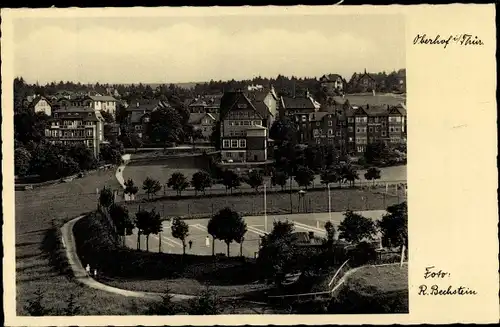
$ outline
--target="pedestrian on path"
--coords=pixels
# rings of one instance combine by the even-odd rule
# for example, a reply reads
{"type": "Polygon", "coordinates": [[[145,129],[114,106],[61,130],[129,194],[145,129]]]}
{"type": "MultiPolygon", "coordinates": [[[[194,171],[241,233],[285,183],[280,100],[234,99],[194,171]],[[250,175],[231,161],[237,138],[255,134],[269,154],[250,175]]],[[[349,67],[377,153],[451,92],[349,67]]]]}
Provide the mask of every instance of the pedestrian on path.
{"type": "Polygon", "coordinates": [[[192,249],[193,241],[191,240],[189,240],[189,249],[191,250],[192,249]]]}
{"type": "Polygon", "coordinates": [[[94,272],[94,278],[97,278],[97,269],[94,269],[93,274],[94,272]]]}
{"type": "Polygon", "coordinates": [[[206,236],[206,247],[209,247],[210,245],[210,241],[209,236],[206,236]]]}
{"type": "Polygon", "coordinates": [[[87,274],[90,275],[90,266],[91,265],[87,264],[85,269],[87,274]]]}

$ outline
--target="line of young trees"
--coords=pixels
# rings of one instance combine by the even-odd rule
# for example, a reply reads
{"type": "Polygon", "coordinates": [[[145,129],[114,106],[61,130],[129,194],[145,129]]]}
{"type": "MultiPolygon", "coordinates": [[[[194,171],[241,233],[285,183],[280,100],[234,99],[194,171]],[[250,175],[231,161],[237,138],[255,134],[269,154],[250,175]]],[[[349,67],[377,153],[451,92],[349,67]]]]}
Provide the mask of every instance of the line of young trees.
{"type": "MultiPolygon", "coordinates": [[[[196,195],[200,194],[206,194],[206,190],[211,188],[215,183],[219,183],[225,186],[226,192],[230,191],[232,195],[233,190],[241,186],[242,182],[247,184],[257,192],[264,185],[264,176],[260,171],[256,170],[251,171],[245,176],[240,176],[231,170],[227,170],[223,171],[219,179],[212,177],[210,173],[204,170],[200,170],[192,175],[191,181],[182,173],[176,172],[171,175],[164,186],[176,191],[177,196],[181,196],[183,191],[192,186],[196,195]]],[[[160,181],[149,177],[143,181],[142,188],[147,195],[148,200],[161,191],[163,187],[160,181]]],[[[134,195],[137,194],[138,188],[134,184],[132,180],[128,179],[125,183],[125,193],[134,195]]]]}
{"type": "MultiPolygon", "coordinates": [[[[202,170],[193,174],[190,182],[185,175],[179,172],[173,173],[164,186],[168,187],[177,192],[177,196],[181,196],[183,191],[192,186],[195,192],[195,196],[200,193],[205,194],[207,189],[211,188],[217,181],[226,187],[226,194],[229,190],[232,194],[233,190],[241,186],[242,182],[246,183],[257,192],[264,186],[264,174],[259,170],[252,170],[245,176],[240,176],[231,170],[227,170],[223,171],[219,180],[213,178],[207,171],[202,170]]],[[[288,183],[290,184],[290,194],[292,190],[292,179],[296,182],[299,187],[306,189],[312,185],[315,178],[314,171],[307,167],[300,166],[296,168],[294,175],[289,175],[289,170],[275,170],[271,177],[271,186],[280,186],[283,191],[288,183]]],[[[320,175],[322,184],[331,184],[338,183],[339,187],[346,183],[354,187],[355,181],[359,179],[358,172],[350,165],[340,165],[338,166],[333,166],[323,170],[320,175]]],[[[150,199],[162,190],[162,185],[159,180],[148,177],[143,181],[142,188],[147,195],[147,198],[150,199]]],[[[381,178],[381,173],[379,169],[371,167],[364,175],[366,179],[374,181],[381,178]]],[[[125,188],[124,193],[134,196],[138,193],[138,188],[130,178],[125,183],[125,188]]]]}

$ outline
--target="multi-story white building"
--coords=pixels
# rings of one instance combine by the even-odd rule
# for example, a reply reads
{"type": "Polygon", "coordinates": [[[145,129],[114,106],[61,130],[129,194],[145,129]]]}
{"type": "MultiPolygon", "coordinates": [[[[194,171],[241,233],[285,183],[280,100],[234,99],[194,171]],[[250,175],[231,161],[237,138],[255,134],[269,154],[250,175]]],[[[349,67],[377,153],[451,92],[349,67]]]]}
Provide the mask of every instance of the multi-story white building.
{"type": "Polygon", "coordinates": [[[114,97],[110,96],[89,96],[88,99],[90,99],[89,104],[94,110],[99,111],[104,111],[110,114],[115,118],[116,116],[117,101],[114,97]]]}
{"type": "Polygon", "coordinates": [[[104,119],[100,112],[88,107],[69,107],[53,112],[53,116],[45,130],[45,135],[47,139],[53,143],[57,143],[67,145],[77,143],[81,143],[92,149],[95,157],[99,157],[100,145],[104,140],[104,119]]]}

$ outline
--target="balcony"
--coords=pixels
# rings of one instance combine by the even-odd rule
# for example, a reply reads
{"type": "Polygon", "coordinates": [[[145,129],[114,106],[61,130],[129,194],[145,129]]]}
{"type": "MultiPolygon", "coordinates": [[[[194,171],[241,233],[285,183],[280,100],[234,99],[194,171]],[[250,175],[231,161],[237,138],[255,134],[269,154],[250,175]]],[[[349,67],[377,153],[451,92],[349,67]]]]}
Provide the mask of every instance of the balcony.
{"type": "Polygon", "coordinates": [[[86,126],[82,124],[83,125],[67,125],[59,126],[59,129],[72,129],[70,130],[79,129],[84,129],[86,126]]]}

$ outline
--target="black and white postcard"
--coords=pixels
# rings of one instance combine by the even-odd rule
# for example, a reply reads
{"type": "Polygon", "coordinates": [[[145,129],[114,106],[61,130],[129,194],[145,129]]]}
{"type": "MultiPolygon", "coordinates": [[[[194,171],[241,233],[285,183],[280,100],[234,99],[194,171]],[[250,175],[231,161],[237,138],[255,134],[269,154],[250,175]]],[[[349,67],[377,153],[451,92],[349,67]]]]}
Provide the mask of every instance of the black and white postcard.
{"type": "Polygon", "coordinates": [[[87,325],[140,325],[398,323],[496,322],[499,317],[498,230],[496,149],[495,7],[491,5],[451,5],[441,6],[212,7],[202,8],[2,9],[2,127],[4,247],[4,307],[8,326],[87,325]]]}

